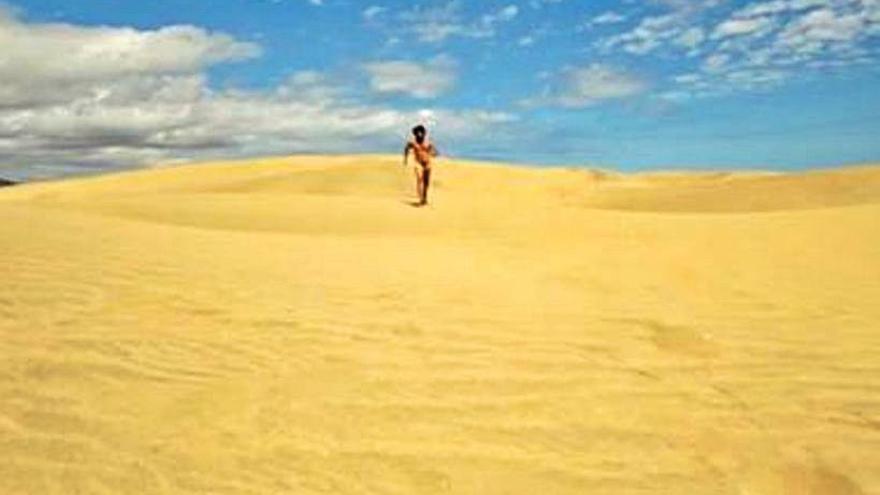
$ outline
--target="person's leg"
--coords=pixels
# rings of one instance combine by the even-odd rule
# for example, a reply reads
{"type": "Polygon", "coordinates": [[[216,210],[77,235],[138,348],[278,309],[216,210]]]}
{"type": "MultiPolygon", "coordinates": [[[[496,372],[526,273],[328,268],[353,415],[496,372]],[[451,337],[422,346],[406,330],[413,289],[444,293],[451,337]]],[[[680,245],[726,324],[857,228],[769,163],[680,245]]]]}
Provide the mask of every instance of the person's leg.
{"type": "Polygon", "coordinates": [[[419,165],[415,165],[414,170],[416,179],[417,193],[420,202],[423,197],[423,180],[422,167],[419,165]]]}
{"type": "Polygon", "coordinates": [[[421,200],[422,204],[427,204],[428,189],[430,184],[431,170],[430,168],[425,168],[423,171],[423,178],[422,193],[421,200]]]}

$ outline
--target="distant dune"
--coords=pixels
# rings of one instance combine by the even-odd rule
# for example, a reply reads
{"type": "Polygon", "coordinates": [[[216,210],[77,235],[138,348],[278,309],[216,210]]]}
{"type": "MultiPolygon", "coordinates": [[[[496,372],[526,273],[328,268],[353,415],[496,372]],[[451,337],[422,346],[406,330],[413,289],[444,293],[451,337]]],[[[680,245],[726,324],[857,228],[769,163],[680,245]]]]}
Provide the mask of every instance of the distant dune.
{"type": "Polygon", "coordinates": [[[880,166],[863,166],[801,173],[652,173],[628,175],[577,169],[545,169],[440,161],[429,208],[412,208],[412,173],[388,156],[317,156],[173,167],[4,188],[0,195],[0,494],[104,493],[113,494],[873,494],[880,487],[880,166]]]}

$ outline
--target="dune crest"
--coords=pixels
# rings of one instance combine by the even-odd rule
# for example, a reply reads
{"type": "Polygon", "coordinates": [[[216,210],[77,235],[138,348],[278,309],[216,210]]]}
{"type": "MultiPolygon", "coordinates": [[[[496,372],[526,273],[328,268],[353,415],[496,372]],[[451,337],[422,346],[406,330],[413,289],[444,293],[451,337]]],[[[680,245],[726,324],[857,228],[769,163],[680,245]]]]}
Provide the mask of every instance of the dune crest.
{"type": "Polygon", "coordinates": [[[395,156],[313,156],[182,166],[4,188],[0,193],[0,281],[0,494],[83,493],[364,493],[548,493],[864,494],[880,492],[880,304],[880,167],[855,167],[795,174],[715,173],[622,174],[576,169],[541,169],[440,161],[429,208],[411,208],[412,177],[395,156]]]}

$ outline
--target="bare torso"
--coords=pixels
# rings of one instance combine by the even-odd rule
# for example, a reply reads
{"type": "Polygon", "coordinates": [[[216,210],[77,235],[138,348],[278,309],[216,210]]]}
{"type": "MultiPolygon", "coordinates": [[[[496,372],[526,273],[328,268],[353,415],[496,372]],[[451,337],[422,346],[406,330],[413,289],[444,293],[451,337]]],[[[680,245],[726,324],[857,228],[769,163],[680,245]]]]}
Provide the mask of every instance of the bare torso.
{"type": "Polygon", "coordinates": [[[419,143],[415,140],[410,140],[408,144],[408,149],[412,150],[416,160],[423,168],[430,168],[432,158],[436,155],[436,151],[433,145],[426,139],[423,143],[419,143]]]}

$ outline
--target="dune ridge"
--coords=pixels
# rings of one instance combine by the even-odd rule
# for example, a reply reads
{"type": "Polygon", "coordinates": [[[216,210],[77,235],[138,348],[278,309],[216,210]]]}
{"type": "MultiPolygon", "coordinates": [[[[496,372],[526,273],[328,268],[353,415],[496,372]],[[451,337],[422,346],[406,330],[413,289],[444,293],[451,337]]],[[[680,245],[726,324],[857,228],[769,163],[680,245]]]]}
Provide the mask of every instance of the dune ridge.
{"type": "Polygon", "coordinates": [[[87,493],[345,493],[872,494],[880,488],[880,220],[880,166],[864,166],[800,173],[704,173],[620,174],[600,170],[545,169],[440,161],[429,208],[412,208],[411,174],[392,156],[309,156],[170,167],[4,188],[0,193],[0,357],[0,494],[87,493]]]}

